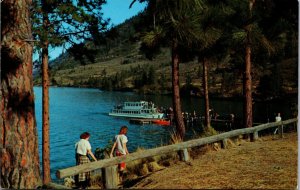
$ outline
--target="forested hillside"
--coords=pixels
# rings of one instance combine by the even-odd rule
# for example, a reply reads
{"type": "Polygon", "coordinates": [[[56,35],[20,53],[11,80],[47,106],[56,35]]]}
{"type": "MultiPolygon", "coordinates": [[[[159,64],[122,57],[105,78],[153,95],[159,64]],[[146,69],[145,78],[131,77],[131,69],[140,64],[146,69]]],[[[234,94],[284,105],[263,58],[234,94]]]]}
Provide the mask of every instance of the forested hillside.
{"type": "MultiPolygon", "coordinates": [[[[50,68],[51,85],[56,86],[88,87],[106,90],[134,91],[142,93],[151,93],[166,94],[171,93],[172,82],[171,81],[171,56],[170,49],[167,42],[161,41],[161,48],[155,48],[149,49],[145,47],[145,34],[152,24],[152,17],[148,15],[146,11],[138,15],[111,29],[102,35],[101,43],[95,46],[88,42],[84,45],[90,49],[85,52],[76,50],[71,48],[52,62],[50,68]]],[[[265,50],[260,49],[259,47],[253,48],[252,54],[253,58],[252,63],[252,67],[253,93],[255,98],[259,98],[266,99],[297,94],[298,74],[298,54],[297,45],[298,43],[296,27],[293,25],[298,25],[298,21],[292,22],[293,16],[298,15],[297,8],[286,6],[279,12],[286,21],[291,27],[290,31],[282,32],[282,39],[274,39],[277,44],[284,40],[288,41],[282,48],[271,55],[265,50]],[[286,9],[290,11],[285,13],[286,9]]],[[[241,97],[243,93],[243,69],[244,55],[242,52],[243,47],[233,47],[220,57],[215,51],[215,56],[211,56],[208,61],[208,85],[210,95],[216,97],[241,97]]],[[[183,51],[183,55],[180,64],[180,84],[181,92],[186,95],[193,95],[202,96],[202,63],[198,59],[189,52],[183,51]]],[[[282,3],[281,1],[276,1],[272,8],[267,9],[258,5],[258,8],[265,9],[267,16],[257,14],[257,20],[263,24],[275,21],[271,16],[277,12],[282,3]]],[[[275,33],[268,28],[270,26],[266,26],[260,30],[264,30],[268,38],[275,33]]],[[[38,75],[34,80],[35,85],[41,85],[41,79],[38,75]]],[[[223,43],[228,43],[228,39],[224,39],[223,43]]],[[[221,46],[224,44],[220,43],[217,45],[221,46]]],[[[271,30],[277,30],[276,27],[271,30]]]]}

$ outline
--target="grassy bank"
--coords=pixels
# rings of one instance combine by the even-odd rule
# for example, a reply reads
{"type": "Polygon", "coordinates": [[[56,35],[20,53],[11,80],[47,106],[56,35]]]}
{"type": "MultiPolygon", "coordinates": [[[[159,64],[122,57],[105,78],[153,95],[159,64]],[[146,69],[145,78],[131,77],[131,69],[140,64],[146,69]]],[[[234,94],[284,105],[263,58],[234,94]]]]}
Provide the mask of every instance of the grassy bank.
{"type": "Polygon", "coordinates": [[[160,171],[153,173],[140,181],[131,188],[162,189],[189,189],[193,188],[200,189],[275,189],[295,189],[297,185],[297,156],[298,152],[297,145],[297,132],[285,134],[283,139],[280,139],[276,136],[268,136],[260,138],[258,142],[251,142],[240,140],[232,143],[230,149],[209,149],[205,151],[199,151],[189,163],[179,162],[168,167],[160,171]]]}

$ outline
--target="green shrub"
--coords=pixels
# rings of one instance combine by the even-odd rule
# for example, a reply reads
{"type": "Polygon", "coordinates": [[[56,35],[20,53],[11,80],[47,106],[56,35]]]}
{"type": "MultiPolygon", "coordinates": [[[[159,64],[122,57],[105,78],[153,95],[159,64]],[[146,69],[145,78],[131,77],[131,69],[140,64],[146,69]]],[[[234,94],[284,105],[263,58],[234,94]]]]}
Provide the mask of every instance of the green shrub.
{"type": "Polygon", "coordinates": [[[109,158],[109,155],[112,148],[113,144],[112,140],[109,140],[107,145],[103,148],[96,147],[98,148],[95,149],[95,153],[94,154],[97,159],[102,159],[109,158]]]}

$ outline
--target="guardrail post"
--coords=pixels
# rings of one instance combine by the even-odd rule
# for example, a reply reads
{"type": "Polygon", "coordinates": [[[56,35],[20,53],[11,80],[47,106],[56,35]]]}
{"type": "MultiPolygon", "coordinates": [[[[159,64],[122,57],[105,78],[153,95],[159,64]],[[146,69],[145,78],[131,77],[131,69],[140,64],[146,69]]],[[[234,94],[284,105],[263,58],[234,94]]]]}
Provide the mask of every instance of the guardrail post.
{"type": "Polygon", "coordinates": [[[227,139],[226,137],[225,139],[223,139],[221,144],[222,148],[227,149],[228,146],[227,139]]]}
{"type": "Polygon", "coordinates": [[[181,154],[181,159],[184,161],[188,161],[189,159],[189,154],[187,148],[184,149],[179,152],[181,152],[180,156],[181,154]]]}
{"type": "Polygon", "coordinates": [[[119,182],[118,170],[118,166],[116,164],[115,166],[107,167],[102,170],[104,175],[103,179],[104,181],[105,189],[117,189],[119,182]]]}
{"type": "Polygon", "coordinates": [[[254,141],[258,140],[259,136],[258,135],[258,131],[255,131],[253,134],[253,139],[254,141]]]}
{"type": "Polygon", "coordinates": [[[280,125],[278,128],[280,138],[283,138],[283,125],[280,125]]]}

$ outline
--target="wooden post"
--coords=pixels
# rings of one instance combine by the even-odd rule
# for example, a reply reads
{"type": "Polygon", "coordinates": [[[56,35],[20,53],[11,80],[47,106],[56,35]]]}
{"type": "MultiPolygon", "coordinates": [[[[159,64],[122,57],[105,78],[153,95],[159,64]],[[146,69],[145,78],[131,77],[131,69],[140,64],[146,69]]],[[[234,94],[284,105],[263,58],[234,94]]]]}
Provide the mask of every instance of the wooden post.
{"type": "Polygon", "coordinates": [[[281,125],[278,127],[279,133],[280,138],[283,138],[283,125],[281,125]]]}
{"type": "Polygon", "coordinates": [[[107,167],[103,169],[103,177],[105,188],[106,189],[117,189],[119,182],[119,177],[117,165],[109,167],[107,167]]]}
{"type": "Polygon", "coordinates": [[[258,131],[255,131],[253,134],[253,139],[254,141],[258,140],[259,136],[258,135],[258,131]]]}
{"type": "Polygon", "coordinates": [[[180,153],[181,157],[181,160],[185,161],[189,161],[189,154],[187,148],[184,149],[180,151],[181,155],[180,153]]]}
{"type": "Polygon", "coordinates": [[[222,143],[222,148],[227,149],[228,145],[227,142],[227,138],[225,138],[224,140],[223,138],[221,145],[222,143]]]}

